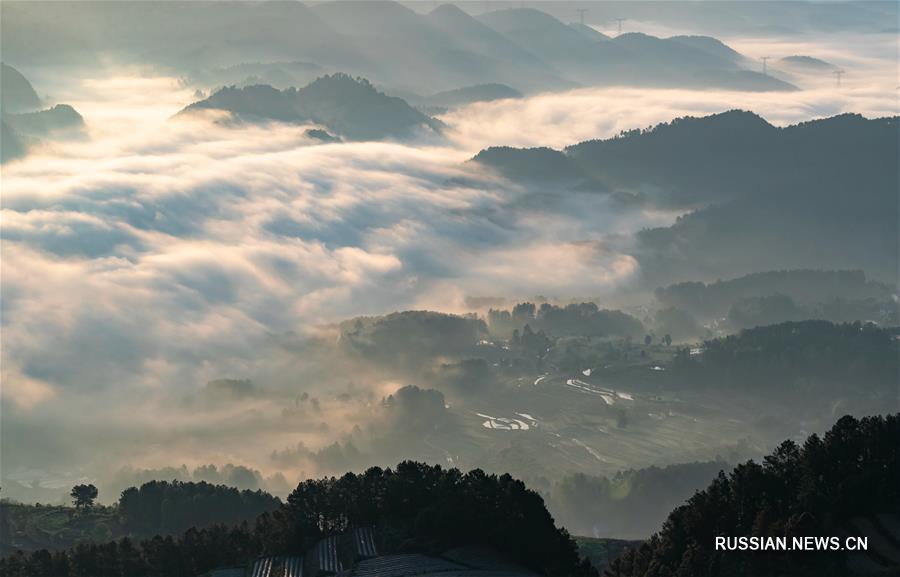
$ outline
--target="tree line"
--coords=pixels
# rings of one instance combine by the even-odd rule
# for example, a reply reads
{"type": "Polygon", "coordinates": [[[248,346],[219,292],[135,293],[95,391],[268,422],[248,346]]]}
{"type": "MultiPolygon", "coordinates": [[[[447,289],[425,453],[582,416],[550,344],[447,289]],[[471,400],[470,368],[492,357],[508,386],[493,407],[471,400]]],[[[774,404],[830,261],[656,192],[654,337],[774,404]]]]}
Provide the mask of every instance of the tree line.
{"type": "Polygon", "coordinates": [[[844,416],[822,437],[811,435],[801,446],[788,439],[760,463],[749,461],[738,466],[727,476],[722,471],[708,487],[671,513],[660,531],[639,547],[630,550],[610,565],[605,574],[609,577],[727,577],[783,575],[823,576],[848,574],[845,554],[839,551],[818,551],[814,553],[773,551],[733,552],[714,550],[716,536],[786,537],[839,535],[849,518],[900,511],[900,414],[859,418],[844,416]]]}
{"type": "Polygon", "coordinates": [[[285,503],[273,511],[261,514],[252,524],[246,522],[230,527],[219,523],[205,528],[191,528],[178,537],[160,536],[138,541],[127,538],[104,544],[81,544],[69,550],[52,553],[44,549],[30,554],[19,552],[0,560],[0,577],[194,577],[217,567],[246,563],[262,554],[302,554],[324,535],[339,533],[351,527],[375,526],[385,552],[415,551],[435,554],[456,546],[475,544],[492,546],[524,566],[551,577],[596,577],[596,570],[579,555],[576,544],[566,531],[556,527],[540,496],[509,475],[489,475],[478,469],[465,474],[457,470],[407,461],[392,469],[371,468],[363,473],[303,481],[291,494],[285,503]]]}

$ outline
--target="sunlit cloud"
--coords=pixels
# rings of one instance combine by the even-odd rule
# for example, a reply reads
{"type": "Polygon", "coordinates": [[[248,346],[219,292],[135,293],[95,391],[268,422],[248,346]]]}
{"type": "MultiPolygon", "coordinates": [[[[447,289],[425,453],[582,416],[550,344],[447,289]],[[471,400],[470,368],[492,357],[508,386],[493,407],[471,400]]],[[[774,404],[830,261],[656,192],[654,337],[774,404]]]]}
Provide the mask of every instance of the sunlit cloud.
{"type": "MultiPolygon", "coordinates": [[[[467,296],[518,297],[592,295],[613,299],[621,291],[633,291],[640,280],[642,264],[631,255],[631,232],[672,222],[678,214],[622,207],[603,194],[527,190],[465,162],[488,145],[561,147],[686,115],[702,115],[733,108],[751,109],[778,126],[852,110],[874,117],[898,113],[896,78],[882,72],[885,65],[875,47],[857,54],[854,68],[831,47],[747,43],[746,53],[810,53],[849,67],[845,85],[838,90],[830,78],[810,79],[804,91],[778,94],[626,88],[593,88],[471,105],[442,116],[450,128],[444,140],[320,144],[306,136],[307,125],[225,125],[210,117],[171,118],[193,99],[193,90],[174,78],[124,73],[53,86],[54,98],[74,104],[88,124],[85,138],[45,143],[2,169],[2,395],[5,431],[31,435],[47,450],[4,452],[4,467],[92,466],[96,473],[117,470],[124,463],[139,467],[240,463],[273,474],[272,451],[303,444],[312,451],[349,435],[354,425],[376,419],[372,403],[402,385],[380,374],[353,374],[354,366],[335,374],[297,362],[306,336],[323,334],[323,326],[350,317],[419,307],[454,312],[467,311],[467,296]],[[204,383],[222,377],[250,378],[260,386],[260,395],[237,404],[205,402],[204,383]],[[90,456],[72,439],[91,439],[103,444],[102,457],[90,456]],[[315,395],[321,414],[296,402],[301,390],[315,395]],[[353,380],[364,391],[344,402],[335,398],[353,380]]],[[[294,475],[316,472],[309,460],[287,469],[294,475]]]]}

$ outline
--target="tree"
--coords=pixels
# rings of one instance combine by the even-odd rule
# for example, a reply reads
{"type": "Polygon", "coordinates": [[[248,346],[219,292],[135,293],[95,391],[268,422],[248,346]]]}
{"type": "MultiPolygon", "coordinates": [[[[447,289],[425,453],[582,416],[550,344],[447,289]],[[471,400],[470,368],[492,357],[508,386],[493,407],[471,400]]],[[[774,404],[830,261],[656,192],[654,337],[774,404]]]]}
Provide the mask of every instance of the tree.
{"type": "Polygon", "coordinates": [[[89,509],[94,506],[94,501],[98,495],[98,489],[92,484],[81,484],[73,487],[70,494],[73,499],[73,503],[77,509],[89,509]]]}
{"type": "Polygon", "coordinates": [[[823,552],[813,557],[796,552],[755,552],[749,565],[747,557],[717,550],[712,546],[717,535],[749,535],[791,538],[806,535],[833,535],[852,518],[875,518],[884,511],[900,511],[900,455],[896,441],[900,434],[900,414],[859,418],[844,416],[822,438],[812,434],[801,447],[792,441],[785,441],[760,463],[750,461],[739,465],[727,476],[723,470],[704,491],[700,491],[671,513],[658,534],[614,560],[606,574],[620,577],[660,577],[664,575],[701,575],[709,577],[740,577],[782,575],[848,575],[847,558],[836,552],[823,552]]]}

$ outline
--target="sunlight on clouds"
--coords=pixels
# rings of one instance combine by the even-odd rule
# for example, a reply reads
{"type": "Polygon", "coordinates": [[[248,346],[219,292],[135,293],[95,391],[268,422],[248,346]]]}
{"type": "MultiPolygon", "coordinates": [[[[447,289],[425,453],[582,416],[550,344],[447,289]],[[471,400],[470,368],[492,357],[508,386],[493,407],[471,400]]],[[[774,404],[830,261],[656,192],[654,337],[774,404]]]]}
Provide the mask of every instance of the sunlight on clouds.
{"type": "MultiPolygon", "coordinates": [[[[898,113],[895,67],[884,73],[882,48],[872,46],[845,56],[833,47],[751,40],[737,46],[749,54],[802,52],[849,67],[845,86],[837,90],[831,78],[804,78],[802,91],[778,94],[608,87],[475,104],[443,115],[450,128],[446,140],[321,144],[305,135],[310,126],[229,124],[217,113],[171,118],[195,97],[178,79],[130,71],[56,85],[54,99],[70,103],[86,117],[87,137],[41,145],[25,158],[2,167],[3,415],[44,410],[47,422],[67,432],[31,430],[34,435],[103,439],[106,469],[124,462],[145,466],[170,466],[173,453],[188,464],[236,461],[272,471],[266,448],[292,446],[299,440],[316,449],[341,438],[356,424],[372,418],[371,399],[355,390],[347,402],[335,398],[354,379],[377,399],[396,390],[398,383],[376,375],[332,374],[297,361],[308,335],[338,334],[329,324],[351,316],[380,314],[414,307],[464,313],[467,295],[530,298],[538,294],[564,299],[576,295],[610,297],[635,289],[642,267],[631,255],[631,233],[644,227],[670,224],[678,213],[625,208],[600,194],[526,190],[466,163],[481,148],[496,145],[560,147],[682,117],[745,107],[780,125],[853,110],[872,117],[898,113]],[[241,403],[214,402],[204,396],[204,383],[222,377],[250,378],[269,387],[241,403]],[[295,404],[300,389],[317,393],[329,419],[295,404]],[[107,404],[129,411],[97,411],[91,393],[101,391],[107,404]]],[[[85,460],[63,445],[55,459],[85,460]]]]}
{"type": "Polygon", "coordinates": [[[759,93],[618,87],[612,88],[586,88],[563,93],[548,93],[521,100],[505,100],[477,103],[444,115],[440,118],[452,127],[450,136],[459,145],[475,152],[488,146],[536,147],[545,146],[558,149],[585,140],[611,137],[626,129],[645,128],[683,116],[703,116],[732,109],[752,110],[773,124],[781,126],[847,112],[858,112],[871,118],[900,114],[896,90],[877,85],[847,83],[840,89],[836,88],[832,76],[824,87],[792,93],[759,93]]]}
{"type": "Polygon", "coordinates": [[[23,374],[16,368],[4,369],[0,375],[1,386],[0,384],[0,398],[13,403],[20,408],[27,410],[32,408],[55,397],[58,391],[50,384],[23,374]]]}

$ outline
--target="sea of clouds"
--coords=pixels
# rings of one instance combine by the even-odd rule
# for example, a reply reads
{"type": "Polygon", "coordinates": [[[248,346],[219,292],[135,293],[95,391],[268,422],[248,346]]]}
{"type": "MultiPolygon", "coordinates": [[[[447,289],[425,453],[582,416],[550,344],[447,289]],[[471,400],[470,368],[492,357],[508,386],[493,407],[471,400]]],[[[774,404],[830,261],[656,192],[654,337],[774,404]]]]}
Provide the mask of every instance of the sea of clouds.
{"type": "MultiPolygon", "coordinates": [[[[839,89],[832,78],[804,79],[805,91],[778,94],[634,88],[587,89],[472,105],[446,114],[447,136],[413,141],[321,144],[305,135],[307,127],[274,124],[223,126],[211,118],[171,118],[193,99],[193,90],[174,78],[132,69],[56,81],[53,98],[75,105],[88,125],[83,138],[41,144],[23,159],[2,167],[2,472],[5,479],[92,478],[128,464],[137,467],[238,463],[273,472],[268,453],[304,439],[312,446],[328,444],[371,415],[370,403],[324,405],[331,417],[315,420],[315,427],[284,424],[283,395],[302,374],[283,338],[299,343],[323,326],[349,317],[425,308],[460,313],[470,295],[506,297],[594,295],[611,298],[640,286],[641,263],[629,254],[631,232],[672,222],[677,214],[621,207],[600,194],[525,190],[466,162],[482,148],[493,145],[559,147],[689,115],[701,115],[736,108],[751,109],[779,126],[853,110],[872,117],[898,113],[895,48],[892,61],[880,40],[877,48],[865,43],[855,52],[786,41],[780,50],[840,58],[849,71],[839,89]],[[192,400],[210,379],[247,378],[264,387],[277,382],[280,394],[211,405],[192,400]]],[[[777,49],[772,42],[747,40],[741,49],[750,54],[777,49]]],[[[377,383],[378,396],[400,384],[377,383]]],[[[317,383],[295,382],[314,391],[317,383]]]]}

